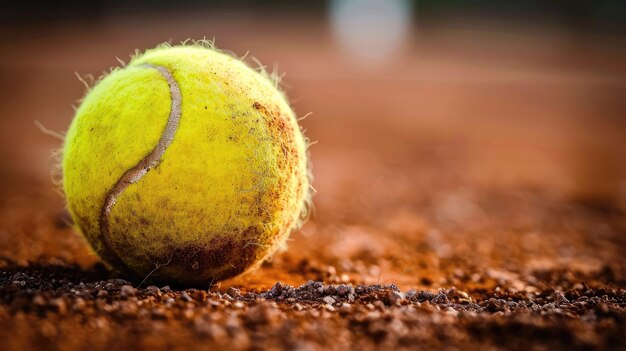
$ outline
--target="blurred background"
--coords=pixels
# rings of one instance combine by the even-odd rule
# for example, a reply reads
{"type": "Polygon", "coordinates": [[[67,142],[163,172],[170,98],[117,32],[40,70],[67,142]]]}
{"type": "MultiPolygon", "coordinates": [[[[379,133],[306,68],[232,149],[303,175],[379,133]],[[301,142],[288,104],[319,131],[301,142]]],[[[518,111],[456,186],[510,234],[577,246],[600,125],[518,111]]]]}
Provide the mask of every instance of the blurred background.
{"type": "MultiPolygon", "coordinates": [[[[605,213],[623,213],[626,205],[626,3],[622,1],[475,1],[343,0],[321,1],[64,1],[0,0],[0,31],[2,38],[0,61],[0,202],[3,213],[0,225],[0,253],[5,259],[23,263],[49,257],[88,264],[93,261],[69,230],[48,225],[65,221],[62,197],[55,193],[49,175],[55,161],[50,152],[62,145],[56,133],[65,133],[73,115],[73,106],[86,90],[76,73],[88,83],[135,52],[166,41],[174,44],[187,39],[216,39],[216,46],[240,56],[256,57],[270,69],[286,73],[283,85],[298,115],[312,114],[301,123],[314,144],[311,148],[317,194],[313,219],[294,239],[294,246],[306,247],[307,260],[325,260],[342,271],[380,278],[386,263],[419,252],[432,252],[432,261],[397,260],[395,272],[400,276],[415,264],[435,272],[456,255],[466,257],[477,249],[470,244],[457,247],[459,231],[472,240],[485,236],[496,246],[480,246],[486,258],[501,246],[518,245],[522,251],[516,265],[530,257],[535,264],[544,256],[583,261],[597,268],[605,255],[623,250],[623,227],[593,231],[571,227],[556,230],[548,237],[543,221],[533,220],[554,202],[605,213]],[[574,232],[584,241],[607,238],[605,246],[565,245],[564,240],[574,232]],[[345,261],[345,257],[354,257],[364,264],[345,261]]],[[[404,277],[407,284],[425,284],[433,279],[404,277]]],[[[297,250],[281,259],[301,262],[297,250]]]]}

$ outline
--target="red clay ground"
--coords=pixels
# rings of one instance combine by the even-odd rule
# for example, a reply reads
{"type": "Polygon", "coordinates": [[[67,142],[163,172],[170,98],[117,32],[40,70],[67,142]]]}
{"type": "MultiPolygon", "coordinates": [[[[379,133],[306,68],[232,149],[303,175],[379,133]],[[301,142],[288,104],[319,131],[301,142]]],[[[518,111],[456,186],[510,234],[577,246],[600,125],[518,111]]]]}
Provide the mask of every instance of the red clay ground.
{"type": "Polygon", "coordinates": [[[71,228],[61,197],[49,181],[50,153],[60,142],[40,132],[32,121],[39,120],[52,129],[65,130],[73,113],[68,105],[83,93],[71,72],[98,73],[135,48],[152,46],[166,37],[206,36],[205,20],[168,18],[156,25],[119,22],[52,27],[35,39],[32,32],[17,28],[0,60],[0,113],[4,121],[0,134],[0,350],[110,350],[215,348],[238,349],[540,349],[625,349],[626,321],[626,194],[624,171],[626,143],[623,114],[626,109],[626,54],[612,45],[600,45],[593,39],[525,31],[521,43],[515,33],[482,35],[453,28],[426,31],[387,67],[364,69],[351,66],[339,53],[323,26],[303,20],[288,24],[295,31],[247,20],[236,25],[218,16],[209,21],[220,45],[242,54],[249,49],[264,61],[280,61],[298,114],[316,113],[303,122],[311,139],[320,141],[312,149],[316,191],[313,219],[291,237],[290,248],[252,274],[230,280],[208,290],[142,285],[110,275],[71,228]]]}

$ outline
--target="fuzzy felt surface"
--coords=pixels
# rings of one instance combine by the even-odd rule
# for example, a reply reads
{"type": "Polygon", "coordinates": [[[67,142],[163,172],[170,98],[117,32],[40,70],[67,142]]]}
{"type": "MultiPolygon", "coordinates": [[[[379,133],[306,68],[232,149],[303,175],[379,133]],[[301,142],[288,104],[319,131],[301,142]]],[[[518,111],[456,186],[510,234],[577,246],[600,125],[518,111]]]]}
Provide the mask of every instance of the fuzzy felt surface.
{"type": "Polygon", "coordinates": [[[308,199],[306,144],[293,112],[284,96],[268,77],[252,69],[238,59],[209,48],[196,46],[155,48],[133,59],[127,67],[114,70],[90,91],[76,113],[65,142],[63,165],[64,187],[70,211],[81,231],[101,258],[118,268],[140,277],[150,274],[154,279],[184,284],[205,284],[241,273],[265,259],[284,243],[293,227],[299,223],[308,199]],[[155,69],[145,64],[162,67],[168,70],[180,88],[181,102],[180,120],[173,139],[156,166],[150,169],[137,182],[127,185],[117,198],[108,215],[109,226],[108,245],[103,242],[100,213],[106,197],[125,172],[136,165],[152,151],[162,134],[172,107],[172,99],[167,80],[155,69]]]}

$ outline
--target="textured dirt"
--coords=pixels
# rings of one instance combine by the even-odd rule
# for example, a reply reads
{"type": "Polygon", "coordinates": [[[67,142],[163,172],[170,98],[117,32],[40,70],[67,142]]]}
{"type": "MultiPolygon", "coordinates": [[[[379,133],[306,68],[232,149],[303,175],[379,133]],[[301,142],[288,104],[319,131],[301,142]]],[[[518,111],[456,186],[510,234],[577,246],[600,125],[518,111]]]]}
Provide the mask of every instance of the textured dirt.
{"type": "Polygon", "coordinates": [[[39,119],[49,129],[65,130],[72,115],[70,104],[84,89],[71,72],[98,73],[135,48],[151,46],[168,37],[206,36],[206,20],[171,18],[139,25],[125,21],[48,27],[37,40],[24,30],[11,31],[5,54],[0,55],[0,112],[4,121],[0,134],[0,350],[166,350],[191,348],[329,350],[362,349],[565,350],[626,349],[626,176],[626,129],[623,122],[626,54],[614,45],[601,46],[589,38],[551,35],[549,31],[527,32],[523,44],[494,30],[491,38],[452,29],[421,32],[420,39],[384,68],[361,69],[347,62],[322,27],[302,19],[277,26],[265,21],[250,29],[252,19],[233,23],[233,17],[207,16],[220,45],[242,53],[249,49],[267,62],[281,61],[298,114],[314,111],[316,115],[303,121],[310,138],[320,142],[311,148],[317,194],[311,220],[290,238],[289,248],[259,270],[204,290],[157,285],[149,281],[128,281],[107,271],[73,230],[62,199],[48,177],[55,161],[48,156],[61,142],[41,132],[32,122],[39,119]]]}
{"type": "MultiPolygon", "coordinates": [[[[532,293],[508,288],[491,290],[473,288],[470,293],[452,288],[435,292],[410,290],[402,292],[394,285],[325,285],[321,282],[309,281],[297,288],[277,283],[269,290],[260,292],[242,292],[233,286],[224,292],[192,289],[174,291],[169,287],[148,286],[137,289],[129,282],[122,279],[106,279],[106,272],[99,265],[87,271],[74,266],[46,266],[4,269],[0,277],[2,311],[1,317],[4,349],[39,348],[62,349],[82,349],[139,348],[187,349],[201,344],[205,347],[226,347],[230,349],[304,349],[327,348],[333,349],[410,348],[434,349],[447,348],[470,349],[482,347],[517,349],[537,348],[610,349],[624,347],[626,290],[601,287],[590,287],[583,282],[565,286],[563,274],[541,272],[532,277],[540,285],[551,285],[560,280],[559,288],[532,289],[532,293]]],[[[571,280],[590,281],[592,286],[602,286],[596,279],[612,281],[614,272],[606,269],[593,277],[579,276],[571,280]]]]}
{"type": "MultiPolygon", "coordinates": [[[[396,233],[379,258],[373,248],[364,248],[331,264],[333,258],[315,255],[315,251],[328,252],[324,247],[313,249],[313,254],[287,251],[249,278],[243,278],[206,290],[150,285],[113,276],[99,263],[71,264],[64,258],[40,259],[41,263],[21,263],[6,259],[0,272],[0,324],[2,349],[111,349],[186,349],[197,346],[236,349],[367,349],[376,348],[529,349],[614,349],[626,347],[623,336],[626,331],[626,279],[623,260],[616,249],[623,246],[623,216],[559,203],[551,209],[532,203],[543,234],[522,235],[505,229],[491,229],[499,238],[485,238],[465,232],[457,241],[440,234],[396,233]],[[559,256],[545,256],[539,262],[521,263],[535,254],[523,252],[525,247],[533,251],[562,251],[559,256]],[[281,274],[287,275],[294,281],[304,281],[298,288],[272,280],[281,274]],[[393,275],[413,281],[415,288],[400,288],[393,284],[393,275]],[[570,249],[576,256],[561,261],[570,249]],[[385,269],[396,272],[387,277],[385,269]]],[[[63,235],[67,218],[45,218],[38,230],[63,235]]],[[[68,245],[77,238],[67,233],[65,250],[84,251],[82,244],[68,245]]],[[[412,228],[415,224],[405,219],[396,230],[412,228]]],[[[33,251],[45,244],[35,239],[33,251]]],[[[63,254],[57,245],[50,253],[63,254]]],[[[505,199],[496,198],[499,207],[506,203],[505,199]]],[[[3,245],[5,258],[11,246],[3,245]]],[[[308,245],[318,242],[313,236],[308,245]]]]}

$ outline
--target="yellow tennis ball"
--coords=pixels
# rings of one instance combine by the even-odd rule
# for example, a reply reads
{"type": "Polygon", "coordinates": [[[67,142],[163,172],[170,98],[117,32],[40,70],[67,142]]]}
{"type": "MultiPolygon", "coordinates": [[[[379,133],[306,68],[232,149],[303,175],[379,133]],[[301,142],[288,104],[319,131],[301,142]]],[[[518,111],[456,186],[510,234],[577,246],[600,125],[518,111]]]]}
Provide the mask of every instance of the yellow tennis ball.
{"type": "Polygon", "coordinates": [[[182,284],[206,284],[242,273],[272,255],[286,240],[292,229],[300,224],[309,199],[306,142],[286,98],[269,77],[252,69],[238,59],[206,46],[158,47],[134,58],[126,67],[114,70],[95,85],[82,102],[68,131],[63,150],[63,185],[69,208],[76,225],[98,255],[111,266],[139,278],[149,276],[156,280],[182,284]]]}

